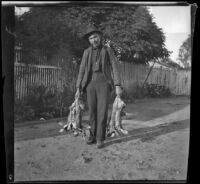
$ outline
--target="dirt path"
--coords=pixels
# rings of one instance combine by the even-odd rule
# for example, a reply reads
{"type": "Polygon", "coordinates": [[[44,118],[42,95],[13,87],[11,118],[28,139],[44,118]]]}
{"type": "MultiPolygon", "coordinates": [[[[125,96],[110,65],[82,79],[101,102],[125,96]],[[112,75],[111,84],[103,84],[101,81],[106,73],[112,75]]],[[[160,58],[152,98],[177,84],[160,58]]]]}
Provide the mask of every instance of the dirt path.
{"type": "MultiPolygon", "coordinates": [[[[60,127],[57,122],[30,124],[32,125],[20,124],[16,125],[15,130],[15,181],[32,180],[123,180],[142,180],[146,179],[151,180],[169,180],[173,179],[182,180],[186,180],[189,139],[190,107],[190,100],[182,97],[180,98],[154,99],[149,99],[139,100],[132,104],[127,105],[126,110],[128,115],[123,122],[124,127],[129,131],[129,135],[125,137],[107,139],[105,148],[98,150],[94,145],[90,146],[86,145],[82,137],[73,137],[69,135],[57,133],[60,127]]],[[[88,118],[86,113],[85,120],[88,118]]]]}

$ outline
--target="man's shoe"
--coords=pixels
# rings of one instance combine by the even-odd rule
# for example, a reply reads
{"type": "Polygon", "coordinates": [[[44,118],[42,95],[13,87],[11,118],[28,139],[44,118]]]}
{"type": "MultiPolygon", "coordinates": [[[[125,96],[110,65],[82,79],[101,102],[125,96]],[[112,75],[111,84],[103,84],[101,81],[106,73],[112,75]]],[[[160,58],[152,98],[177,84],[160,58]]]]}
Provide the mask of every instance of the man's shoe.
{"type": "Polygon", "coordinates": [[[86,143],[89,145],[97,143],[96,142],[96,140],[94,139],[88,139],[86,143]]]}
{"type": "Polygon", "coordinates": [[[104,141],[97,141],[97,148],[100,149],[104,147],[104,141]]]}

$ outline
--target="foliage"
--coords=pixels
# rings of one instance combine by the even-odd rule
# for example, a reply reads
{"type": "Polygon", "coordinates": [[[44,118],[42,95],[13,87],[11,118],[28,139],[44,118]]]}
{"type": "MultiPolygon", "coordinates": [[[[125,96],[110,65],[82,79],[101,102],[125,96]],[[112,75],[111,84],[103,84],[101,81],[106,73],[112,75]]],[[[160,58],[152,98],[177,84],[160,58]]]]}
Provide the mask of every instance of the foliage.
{"type": "Polygon", "coordinates": [[[77,76],[79,71],[78,71],[79,69],[78,64],[75,59],[74,59],[70,61],[65,57],[63,55],[63,59],[64,58],[60,64],[60,66],[62,69],[62,76],[61,76],[64,81],[65,85],[69,88],[70,92],[71,90],[74,94],[76,90],[76,84],[77,76]],[[66,62],[67,61],[69,62],[66,62]]]}
{"type": "Polygon", "coordinates": [[[151,84],[145,83],[143,87],[141,85],[137,85],[132,88],[133,89],[125,90],[123,91],[122,98],[123,99],[125,103],[130,103],[134,102],[135,99],[140,99],[146,97],[168,97],[172,95],[169,89],[164,86],[156,84],[151,84]]]}
{"type": "Polygon", "coordinates": [[[67,115],[69,111],[69,106],[73,103],[74,99],[74,92],[70,90],[68,86],[64,86],[64,88],[62,92],[57,92],[57,105],[59,108],[59,117],[62,117],[67,115]]]}
{"type": "Polygon", "coordinates": [[[134,101],[135,97],[133,94],[134,93],[130,93],[125,90],[124,90],[122,94],[121,98],[126,104],[131,103],[134,101]]]}
{"type": "Polygon", "coordinates": [[[33,120],[35,116],[34,110],[29,106],[27,105],[25,100],[20,100],[15,98],[14,111],[14,119],[16,122],[26,120],[33,120]]]}
{"type": "MultiPolygon", "coordinates": [[[[66,54],[64,55],[68,57],[70,56],[70,60],[72,60],[72,57],[77,55],[77,50],[79,50],[79,45],[84,45],[81,44],[82,40],[80,39],[64,24],[65,22],[64,18],[61,13],[59,8],[41,7],[33,7],[29,9],[31,10],[16,18],[16,32],[17,36],[16,43],[22,43],[24,48],[26,48],[27,52],[26,56],[31,56],[32,52],[30,51],[37,49],[41,49],[46,51],[47,58],[48,62],[52,62],[52,60],[55,55],[59,55],[61,51],[65,50],[66,54]]],[[[82,52],[82,49],[78,53],[82,52]]],[[[26,60],[27,63],[30,60],[26,60]]]]}
{"type": "Polygon", "coordinates": [[[167,97],[171,95],[171,93],[169,89],[164,86],[155,84],[146,84],[144,85],[144,89],[146,92],[146,96],[153,97],[167,97]]]}
{"type": "Polygon", "coordinates": [[[178,59],[184,66],[184,68],[188,68],[190,67],[191,57],[191,35],[189,35],[187,39],[184,41],[179,50],[179,54],[178,59]]]}
{"type": "Polygon", "coordinates": [[[15,98],[15,119],[16,121],[23,120],[31,120],[43,118],[46,119],[60,117],[67,116],[69,109],[68,109],[71,104],[73,101],[73,93],[66,87],[65,86],[62,92],[61,92],[56,89],[54,85],[50,88],[49,88],[43,85],[36,85],[29,88],[29,90],[30,94],[22,100],[17,100],[19,99],[15,98]]]}
{"type": "MultiPolygon", "coordinates": [[[[104,33],[104,42],[105,44],[109,43],[119,57],[120,60],[124,61],[140,63],[145,63],[152,59],[166,57],[169,55],[169,51],[164,46],[165,37],[161,29],[157,27],[150,14],[147,8],[142,6],[118,5],[105,5],[101,4],[95,5],[88,4],[83,6],[49,7],[32,7],[29,12],[24,13],[21,17],[16,17],[16,26],[17,42],[22,42],[25,48],[37,48],[46,50],[48,61],[52,60],[53,56],[59,55],[61,50],[65,50],[66,52],[65,56],[70,56],[71,61],[74,57],[79,64],[83,51],[89,44],[81,38],[85,31],[86,26],[95,23],[104,33]]],[[[65,61],[69,63],[69,60],[65,61]]]]}
{"type": "MultiPolygon", "coordinates": [[[[50,113],[45,115],[46,116],[52,116],[53,118],[53,114],[54,114],[52,106],[55,104],[55,99],[56,101],[55,95],[46,87],[42,85],[35,85],[37,86],[33,86],[29,87],[30,94],[26,97],[27,105],[31,106],[34,110],[36,118],[37,117],[39,117],[44,116],[44,111],[45,112],[49,112],[50,113]]],[[[46,118],[48,117],[43,117],[46,118]]]]}

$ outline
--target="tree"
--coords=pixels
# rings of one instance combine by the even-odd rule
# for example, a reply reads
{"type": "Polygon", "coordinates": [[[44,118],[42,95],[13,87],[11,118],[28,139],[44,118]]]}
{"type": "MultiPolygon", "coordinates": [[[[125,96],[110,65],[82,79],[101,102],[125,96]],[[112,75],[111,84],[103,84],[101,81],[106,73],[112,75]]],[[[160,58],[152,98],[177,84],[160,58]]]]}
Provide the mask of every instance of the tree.
{"type": "Polygon", "coordinates": [[[191,62],[191,35],[189,35],[187,39],[184,41],[179,50],[178,60],[183,64],[184,68],[190,68],[191,62]]]}
{"type": "Polygon", "coordinates": [[[55,59],[56,56],[60,56],[59,60],[63,59],[67,59],[71,60],[74,56],[81,57],[76,53],[80,53],[82,50],[82,46],[79,52],[76,51],[80,49],[79,46],[85,45],[81,43],[84,42],[74,34],[71,29],[64,24],[64,18],[60,12],[59,8],[39,7],[32,7],[29,12],[24,13],[21,17],[16,17],[16,29],[17,37],[16,42],[22,42],[24,49],[31,51],[25,56],[30,56],[33,52],[34,49],[42,49],[46,51],[47,58],[49,63],[55,61],[55,62],[59,61],[55,59]]]}
{"type": "Polygon", "coordinates": [[[140,6],[129,6],[125,5],[115,6],[91,6],[84,7],[68,8],[68,10],[64,10],[64,14],[65,14],[67,18],[66,20],[72,20],[73,24],[75,21],[78,28],[79,26],[79,35],[83,34],[84,26],[92,23],[99,27],[104,33],[104,37],[105,43],[109,42],[114,49],[116,53],[122,61],[140,63],[146,63],[150,60],[157,58],[163,58],[169,56],[169,51],[166,49],[164,44],[165,38],[163,33],[152,20],[152,17],[149,12],[147,8],[140,6]]]}
{"type": "Polygon", "coordinates": [[[24,47],[32,49],[38,48],[47,50],[48,60],[50,62],[55,55],[65,55],[68,59],[76,58],[78,62],[82,56],[83,50],[89,45],[81,37],[85,31],[85,27],[90,24],[94,24],[100,28],[104,33],[104,42],[105,44],[109,43],[121,61],[140,63],[146,63],[153,59],[169,57],[169,52],[164,46],[165,37],[161,29],[152,21],[152,17],[147,8],[142,6],[118,5],[107,5],[99,4],[97,5],[91,4],[86,5],[59,7],[32,7],[29,12],[27,12],[21,16],[16,20],[17,40],[23,43],[24,47]]]}

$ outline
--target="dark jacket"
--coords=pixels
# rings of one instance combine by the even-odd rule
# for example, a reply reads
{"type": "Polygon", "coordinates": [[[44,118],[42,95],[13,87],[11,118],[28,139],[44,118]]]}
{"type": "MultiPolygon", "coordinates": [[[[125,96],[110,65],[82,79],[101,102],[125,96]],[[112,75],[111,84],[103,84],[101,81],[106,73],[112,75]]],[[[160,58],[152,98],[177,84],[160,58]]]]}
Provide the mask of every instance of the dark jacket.
{"type": "MultiPolygon", "coordinates": [[[[100,61],[102,64],[102,71],[104,74],[107,81],[111,86],[113,89],[113,87],[118,85],[119,86],[121,85],[120,81],[120,77],[117,69],[116,62],[116,58],[113,51],[110,47],[102,47],[101,51],[100,52],[100,58],[99,56],[100,61]]],[[[83,55],[79,70],[78,78],[77,80],[76,87],[81,89],[81,90],[85,91],[89,81],[89,75],[91,71],[92,66],[91,61],[92,52],[92,48],[91,46],[87,49],[85,49],[83,55]]]]}

